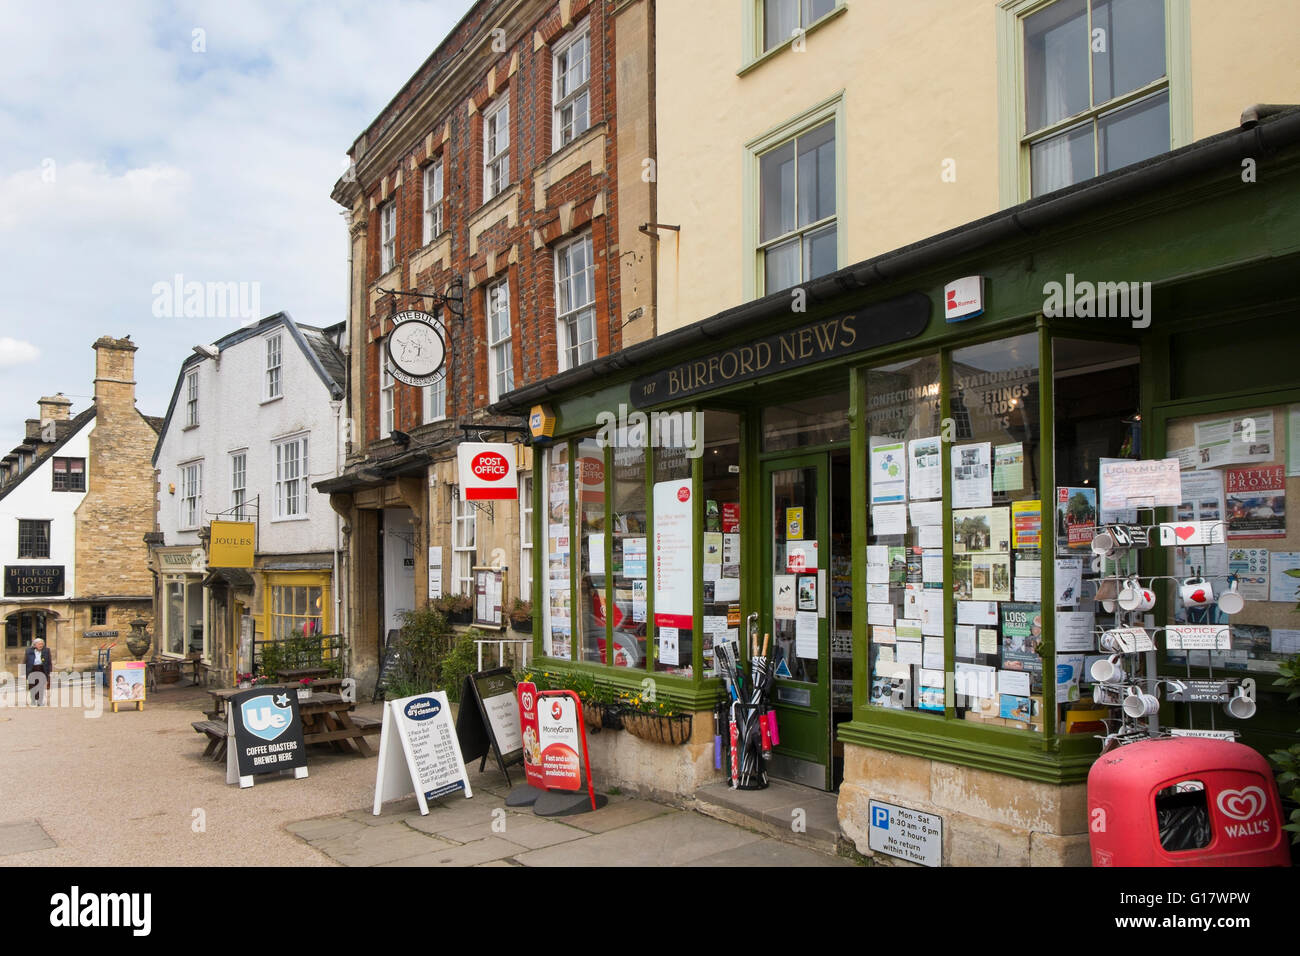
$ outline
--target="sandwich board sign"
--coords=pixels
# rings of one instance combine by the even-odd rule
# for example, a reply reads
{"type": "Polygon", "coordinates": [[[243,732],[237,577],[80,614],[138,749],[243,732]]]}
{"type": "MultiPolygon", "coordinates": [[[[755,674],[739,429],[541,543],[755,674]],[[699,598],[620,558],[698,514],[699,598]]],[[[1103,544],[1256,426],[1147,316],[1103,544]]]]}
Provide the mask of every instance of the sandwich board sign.
{"type": "Polygon", "coordinates": [[[604,803],[599,804],[591,780],[590,768],[580,698],[571,690],[537,690],[533,683],[518,684],[518,690],[526,779],[529,784],[539,789],[575,792],[583,788],[582,770],[586,775],[586,786],[593,811],[604,803]]]}
{"type": "Polygon", "coordinates": [[[472,797],[471,785],[451,718],[451,711],[447,695],[442,690],[386,702],[384,709],[378,760],[373,813],[379,815],[384,802],[415,792],[422,816],[429,814],[428,802],[463,789],[466,798],[472,797]]]}
{"type": "Polygon", "coordinates": [[[308,774],[302,724],[296,691],[281,688],[256,688],[231,696],[227,706],[228,731],[227,766],[227,784],[238,783],[241,788],[253,787],[255,775],[292,769],[296,779],[306,778],[308,774]]]}
{"type": "Polygon", "coordinates": [[[460,695],[461,705],[456,724],[456,734],[467,762],[481,757],[480,772],[484,769],[489,753],[494,753],[499,767],[510,784],[509,765],[523,762],[523,744],[519,713],[516,701],[516,683],[512,677],[510,668],[504,667],[468,675],[464,679],[460,695]]]}

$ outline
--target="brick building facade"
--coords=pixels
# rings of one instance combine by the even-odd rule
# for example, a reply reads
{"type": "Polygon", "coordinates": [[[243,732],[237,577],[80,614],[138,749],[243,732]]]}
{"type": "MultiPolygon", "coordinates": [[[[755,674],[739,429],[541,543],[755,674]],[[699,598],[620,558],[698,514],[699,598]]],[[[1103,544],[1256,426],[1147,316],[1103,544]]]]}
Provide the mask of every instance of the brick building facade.
{"type": "MultiPolygon", "coordinates": [[[[512,390],[578,366],[654,335],[654,239],[643,226],[654,221],[652,3],[642,0],[614,4],[572,0],[510,4],[485,0],[473,7],[351,147],[352,167],[332,193],[348,214],[351,241],[349,322],[351,443],[346,474],[317,486],[345,518],[349,537],[350,634],[359,675],[375,664],[385,634],[399,624],[399,611],[418,607],[432,594],[467,590],[472,565],[508,565],[508,598],[530,597],[531,552],[517,502],[498,502],[490,512],[459,500],[454,454],[461,439],[521,442],[523,419],[493,417],[487,407],[512,390]],[[394,313],[410,308],[436,312],[443,324],[447,358],[444,384],[417,388],[390,379],[384,349],[394,313]],[[389,290],[451,296],[451,303],[399,294],[389,290]]],[[[520,492],[531,496],[531,450],[519,444],[520,492]]]]}

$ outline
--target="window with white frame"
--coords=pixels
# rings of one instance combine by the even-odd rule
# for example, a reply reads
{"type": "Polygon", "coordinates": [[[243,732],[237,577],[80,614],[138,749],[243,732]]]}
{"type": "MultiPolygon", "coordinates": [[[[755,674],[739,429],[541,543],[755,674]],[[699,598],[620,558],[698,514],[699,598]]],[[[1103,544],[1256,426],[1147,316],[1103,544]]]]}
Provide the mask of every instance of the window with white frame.
{"type": "Polygon", "coordinates": [[[423,244],[428,244],[443,231],[443,207],[444,191],[442,158],[441,157],[425,167],[423,177],[424,208],[423,221],[423,244]]]}
{"type": "Polygon", "coordinates": [[[381,356],[380,420],[381,438],[388,437],[395,427],[395,380],[388,367],[386,360],[381,356]]]}
{"type": "Polygon", "coordinates": [[[277,334],[267,337],[266,342],[266,356],[265,399],[272,399],[281,397],[283,393],[282,384],[282,336],[277,334]]]}
{"type": "Polygon", "coordinates": [[[594,359],[596,353],[595,284],[592,237],[588,234],[559,247],[556,251],[557,315],[558,329],[559,367],[561,371],[576,367],[594,359]]]}
{"type": "Polygon", "coordinates": [[[453,578],[456,591],[461,594],[473,594],[473,574],[472,569],[475,563],[476,509],[471,502],[461,500],[460,488],[457,488],[455,497],[453,539],[453,578]]]}
{"type": "Polygon", "coordinates": [[[245,521],[245,516],[247,460],[247,456],[245,451],[231,453],[231,515],[233,521],[245,521]]]}
{"type": "Polygon", "coordinates": [[[277,519],[304,517],[307,512],[307,486],[310,472],[308,465],[308,435],[301,435],[274,443],[274,489],[275,505],[274,514],[277,519]]]}
{"type": "Polygon", "coordinates": [[[762,295],[782,290],[835,271],[838,263],[837,211],[836,122],[833,117],[761,152],[758,156],[758,271],[762,295]]]}
{"type": "Polygon", "coordinates": [[[180,488],[179,511],[179,527],[183,530],[195,529],[199,526],[201,519],[202,475],[202,462],[191,462],[179,466],[179,484],[180,488]]]}
{"type": "Polygon", "coordinates": [[[445,374],[435,382],[423,388],[423,422],[428,423],[442,420],[446,418],[446,378],[445,374]]]}
{"type": "Polygon", "coordinates": [[[520,541],[521,550],[520,561],[520,599],[527,601],[531,601],[532,583],[533,539],[532,535],[533,495],[533,478],[531,472],[521,472],[519,480],[520,541]]]}
{"type": "Polygon", "coordinates": [[[553,148],[557,150],[583,134],[590,126],[590,33],[587,24],[583,23],[556,50],[553,57],[553,106],[554,110],[553,131],[553,148]]]}
{"type": "Polygon", "coordinates": [[[505,91],[495,105],[485,112],[483,120],[484,142],[484,202],[490,200],[510,184],[509,156],[510,137],[509,130],[509,108],[508,91],[505,91]]]}
{"type": "MultiPolygon", "coordinates": [[[[1166,36],[1179,37],[1179,29],[1167,32],[1165,0],[1060,0],[1047,4],[1008,0],[1001,5],[1003,15],[1013,17],[1017,49],[1013,59],[1023,100],[1015,105],[1018,161],[1012,162],[1024,196],[1038,196],[1171,150],[1175,138],[1171,124],[1171,57],[1166,36]]],[[[1168,7],[1175,17],[1186,16],[1177,3],[1168,7]]]]}
{"type": "Polygon", "coordinates": [[[190,370],[186,377],[186,390],[187,394],[186,405],[186,426],[194,426],[198,424],[199,387],[198,378],[198,370],[190,370]]]}
{"type": "Polygon", "coordinates": [[[380,209],[381,234],[381,260],[380,269],[381,273],[386,273],[392,269],[396,261],[396,205],[395,200],[391,200],[380,209]]]}
{"type": "Polygon", "coordinates": [[[752,0],[761,19],[760,29],[756,33],[762,38],[761,51],[767,51],[788,42],[794,36],[834,10],[837,0],[752,0]]]}
{"type": "Polygon", "coordinates": [[[486,305],[489,349],[490,401],[494,402],[513,389],[513,363],[511,341],[510,295],[508,278],[487,286],[486,305]]]}

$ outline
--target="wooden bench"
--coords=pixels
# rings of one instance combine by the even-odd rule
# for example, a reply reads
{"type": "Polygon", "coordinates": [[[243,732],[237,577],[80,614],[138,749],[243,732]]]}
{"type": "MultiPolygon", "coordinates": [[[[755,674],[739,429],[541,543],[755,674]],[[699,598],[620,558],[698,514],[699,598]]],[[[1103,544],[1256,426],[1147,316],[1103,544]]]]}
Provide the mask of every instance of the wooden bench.
{"type": "Polygon", "coordinates": [[[367,735],[381,732],[382,728],[382,723],[381,719],[352,715],[351,720],[356,727],[364,731],[367,735]]]}
{"type": "Polygon", "coordinates": [[[218,760],[224,758],[226,750],[227,738],[227,724],[215,720],[193,721],[192,726],[197,733],[205,734],[209,740],[203,756],[218,760]]]}

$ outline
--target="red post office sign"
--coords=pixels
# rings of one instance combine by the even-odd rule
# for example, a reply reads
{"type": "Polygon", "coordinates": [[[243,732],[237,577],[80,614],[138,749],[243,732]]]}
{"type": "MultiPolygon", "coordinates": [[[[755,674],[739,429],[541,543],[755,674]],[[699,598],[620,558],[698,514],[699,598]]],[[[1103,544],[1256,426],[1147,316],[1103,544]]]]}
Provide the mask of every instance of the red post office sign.
{"type": "Polygon", "coordinates": [[[463,500],[515,500],[518,496],[516,473],[516,446],[508,443],[477,443],[463,442],[457,448],[459,483],[463,500]]]}

